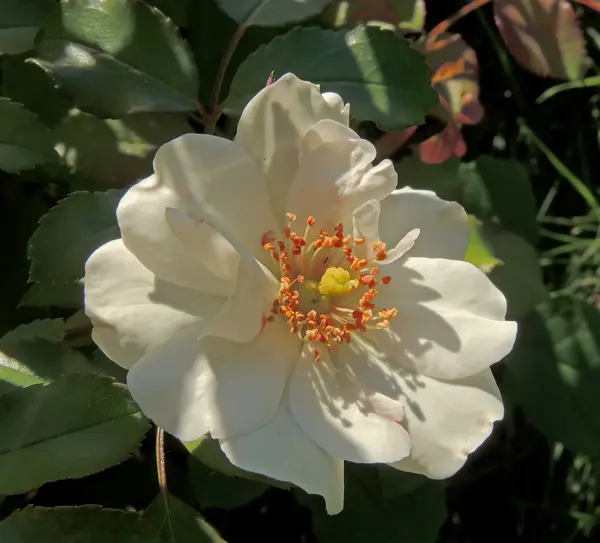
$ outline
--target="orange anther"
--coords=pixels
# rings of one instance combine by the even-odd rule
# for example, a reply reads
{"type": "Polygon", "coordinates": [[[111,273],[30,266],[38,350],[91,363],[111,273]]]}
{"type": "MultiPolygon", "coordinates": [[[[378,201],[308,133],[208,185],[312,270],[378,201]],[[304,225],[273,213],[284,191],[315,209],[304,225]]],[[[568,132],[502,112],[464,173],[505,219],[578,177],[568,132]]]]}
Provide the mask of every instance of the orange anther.
{"type": "Polygon", "coordinates": [[[312,226],[314,225],[316,221],[315,217],[311,216],[309,216],[307,220],[307,224],[308,226],[312,226]]]}
{"type": "Polygon", "coordinates": [[[386,285],[390,283],[392,278],[390,277],[392,276],[384,276],[381,281],[386,285]]]}
{"type": "Polygon", "coordinates": [[[296,215],[295,215],[292,213],[286,213],[286,215],[289,221],[292,222],[296,220],[296,215]]]}
{"type": "Polygon", "coordinates": [[[378,315],[383,319],[388,319],[396,317],[398,313],[397,309],[393,308],[389,309],[384,309],[380,311],[379,311],[378,315]]]}
{"type": "Polygon", "coordinates": [[[390,325],[389,321],[388,320],[384,320],[382,321],[377,323],[376,326],[379,329],[384,329],[389,327],[390,325]]]}
{"type": "Polygon", "coordinates": [[[365,243],[365,239],[363,238],[354,238],[354,244],[358,246],[359,246],[365,243]]]}
{"type": "Polygon", "coordinates": [[[262,235],[261,244],[263,247],[267,244],[272,242],[276,239],[275,238],[272,231],[269,231],[262,235]]]}

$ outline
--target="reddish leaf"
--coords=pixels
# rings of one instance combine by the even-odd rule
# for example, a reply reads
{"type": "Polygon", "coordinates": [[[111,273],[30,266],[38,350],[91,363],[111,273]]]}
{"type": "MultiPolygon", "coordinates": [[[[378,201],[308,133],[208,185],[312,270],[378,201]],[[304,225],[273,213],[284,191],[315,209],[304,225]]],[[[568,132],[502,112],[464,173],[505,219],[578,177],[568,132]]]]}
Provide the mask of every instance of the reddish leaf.
{"type": "Polygon", "coordinates": [[[600,0],[573,0],[581,4],[597,11],[600,12],[600,0]]]}
{"type": "Polygon", "coordinates": [[[431,164],[436,164],[444,162],[454,156],[459,157],[463,157],[466,153],[467,149],[466,144],[462,136],[459,125],[455,121],[450,121],[443,131],[426,140],[419,145],[418,154],[423,162],[431,164]]]}
{"type": "Polygon", "coordinates": [[[438,114],[442,119],[447,120],[455,119],[464,124],[477,124],[483,115],[483,109],[478,99],[479,95],[478,63],[475,51],[467,45],[460,35],[444,33],[440,35],[435,44],[421,43],[416,46],[423,52],[430,67],[434,73],[432,80],[434,87],[439,94],[442,105],[449,115],[442,111],[438,114]]]}
{"type": "Polygon", "coordinates": [[[510,52],[523,67],[538,75],[574,80],[580,78],[586,49],[584,37],[572,5],[566,0],[493,0],[495,21],[510,52]]]}

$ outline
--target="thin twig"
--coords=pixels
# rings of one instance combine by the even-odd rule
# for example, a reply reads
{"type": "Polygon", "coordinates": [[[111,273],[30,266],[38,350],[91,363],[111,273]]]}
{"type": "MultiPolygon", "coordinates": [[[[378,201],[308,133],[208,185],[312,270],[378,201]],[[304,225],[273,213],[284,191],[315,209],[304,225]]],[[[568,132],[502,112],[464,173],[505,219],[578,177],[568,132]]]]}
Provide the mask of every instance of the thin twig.
{"type": "Polygon", "coordinates": [[[159,486],[161,493],[166,494],[167,492],[167,482],[165,461],[164,440],[164,430],[157,427],[156,436],[156,463],[158,480],[159,486]]]}
{"type": "Polygon", "coordinates": [[[207,121],[205,133],[211,134],[214,133],[216,124],[220,116],[219,103],[219,98],[225,74],[234,53],[246,29],[246,25],[240,25],[232,36],[228,44],[220,63],[211,94],[211,112],[207,117],[207,121]]]}

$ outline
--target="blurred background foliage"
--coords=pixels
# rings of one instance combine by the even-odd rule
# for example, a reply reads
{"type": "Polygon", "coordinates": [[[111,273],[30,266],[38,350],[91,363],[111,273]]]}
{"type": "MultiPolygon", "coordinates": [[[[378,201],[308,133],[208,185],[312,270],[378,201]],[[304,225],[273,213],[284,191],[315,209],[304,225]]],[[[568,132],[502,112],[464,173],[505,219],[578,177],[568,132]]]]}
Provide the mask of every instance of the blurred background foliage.
{"type": "Polygon", "coordinates": [[[70,541],[64,534],[76,534],[80,541],[221,541],[360,542],[367,540],[425,543],[518,542],[570,543],[600,539],[600,214],[598,173],[600,169],[600,2],[593,0],[352,0],[348,1],[190,0],[0,0],[0,207],[2,264],[0,274],[0,541],[70,541]],[[443,198],[459,201],[470,212],[471,244],[467,258],[488,273],[508,299],[509,316],[519,321],[518,343],[508,359],[494,367],[507,407],[506,418],[457,475],[442,483],[376,466],[348,468],[345,512],[327,518],[320,500],[233,468],[210,439],[185,446],[166,436],[168,491],[159,494],[154,455],[155,435],[121,384],[125,375],[90,342],[90,325],[81,308],[83,264],[95,247],[119,235],[113,212],[125,188],[152,171],[153,154],[160,145],[185,132],[210,130],[231,138],[241,109],[273,72],[276,77],[290,71],[340,93],[352,105],[353,127],[376,145],[379,159],[392,158],[402,185],[434,190],[443,198]],[[84,396],[97,387],[115,402],[108,413],[85,413],[84,396]],[[28,424],[28,443],[40,447],[29,456],[6,436],[23,424],[28,424]],[[67,418],[85,416],[87,428],[97,429],[95,441],[67,418]],[[28,406],[48,409],[31,424],[28,406]],[[57,436],[67,433],[73,453],[57,436]]]}

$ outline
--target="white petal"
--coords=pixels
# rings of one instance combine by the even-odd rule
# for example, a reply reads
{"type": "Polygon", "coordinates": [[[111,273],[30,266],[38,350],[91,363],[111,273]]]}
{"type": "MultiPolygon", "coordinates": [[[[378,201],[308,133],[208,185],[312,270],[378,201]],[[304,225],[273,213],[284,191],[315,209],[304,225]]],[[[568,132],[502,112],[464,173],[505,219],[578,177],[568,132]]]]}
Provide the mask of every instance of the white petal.
{"type": "Polygon", "coordinates": [[[400,423],[404,417],[404,410],[401,405],[378,393],[369,390],[350,380],[345,371],[336,369],[329,358],[327,351],[323,349],[321,362],[316,364],[308,344],[303,350],[301,359],[295,370],[290,383],[290,404],[293,417],[313,441],[331,455],[346,460],[359,463],[392,462],[400,460],[408,455],[410,450],[410,441],[407,433],[400,423]]]}
{"type": "Polygon", "coordinates": [[[326,92],[322,94],[322,95],[325,100],[334,113],[331,118],[347,126],[349,125],[349,116],[350,104],[345,104],[341,96],[336,93],[332,92],[326,92]]]}
{"type": "Polygon", "coordinates": [[[253,431],[271,421],[277,412],[292,366],[296,362],[300,348],[300,341],[289,332],[280,320],[267,325],[262,334],[249,343],[238,343],[212,337],[177,339],[155,348],[139,360],[128,373],[128,384],[130,392],[145,414],[159,426],[184,441],[197,439],[209,431],[214,438],[232,437],[253,431]]]}
{"type": "MultiPolygon", "coordinates": [[[[372,261],[376,261],[376,253],[373,249],[373,244],[380,241],[379,230],[379,221],[381,208],[380,203],[376,200],[370,200],[354,211],[353,218],[353,234],[354,238],[361,238],[365,240],[363,244],[355,247],[354,254],[360,258],[366,258],[372,261]]],[[[395,247],[387,251],[387,258],[381,262],[377,262],[377,264],[387,264],[392,262],[405,255],[414,245],[420,233],[420,229],[413,229],[406,234],[403,238],[399,240],[395,247]]]]}
{"type": "Polygon", "coordinates": [[[515,322],[504,320],[506,312],[506,299],[481,270],[470,264],[462,261],[428,258],[410,258],[403,262],[397,261],[381,268],[381,273],[392,277],[391,284],[381,287],[378,300],[387,307],[395,307],[399,314],[391,320],[389,329],[369,332],[369,336],[381,350],[387,353],[407,369],[431,377],[443,379],[458,379],[479,373],[508,354],[513,347],[517,327],[515,322]]]}
{"type": "Polygon", "coordinates": [[[397,175],[390,160],[385,160],[373,168],[372,163],[376,153],[375,148],[370,142],[360,139],[349,139],[325,143],[308,152],[303,155],[291,188],[287,207],[302,223],[310,216],[314,216],[316,220],[315,231],[323,228],[329,231],[339,223],[351,220],[353,211],[369,200],[380,200],[390,194],[397,184],[397,175]]]}
{"type": "Polygon", "coordinates": [[[279,284],[268,269],[255,260],[248,258],[242,258],[237,274],[236,289],[220,311],[207,327],[205,333],[238,342],[248,342],[256,337],[264,325],[265,315],[271,310],[274,299],[278,296],[279,284]]]}
{"type": "Polygon", "coordinates": [[[154,163],[155,172],[158,178],[173,189],[187,206],[183,211],[188,211],[195,217],[210,216],[216,229],[221,232],[227,231],[256,256],[262,258],[265,254],[261,244],[263,233],[277,229],[277,225],[271,209],[265,180],[258,164],[239,144],[222,138],[204,134],[186,134],[164,145],[157,151],[154,163]]]}
{"type": "Polygon", "coordinates": [[[355,210],[353,216],[353,234],[354,238],[361,238],[365,240],[364,244],[356,248],[357,252],[368,252],[372,245],[380,240],[379,233],[380,202],[376,200],[369,200],[355,210]]]}
{"type": "Polygon", "coordinates": [[[300,80],[292,74],[286,74],[272,84],[259,92],[249,103],[244,110],[240,119],[235,140],[247,150],[263,168],[276,218],[283,221],[286,212],[290,211],[286,206],[289,188],[298,165],[301,140],[309,129],[322,119],[332,119],[347,126],[349,121],[348,116],[348,109],[337,95],[328,94],[324,96],[320,94],[319,87],[311,83],[300,80]]]}
{"type": "Polygon", "coordinates": [[[187,204],[168,186],[156,176],[151,176],[130,188],[121,200],[117,209],[117,217],[123,241],[127,247],[145,267],[164,280],[185,287],[227,296],[232,290],[234,285],[215,276],[205,265],[199,254],[206,254],[205,258],[210,258],[209,247],[205,247],[199,239],[198,251],[192,253],[177,239],[166,221],[166,208],[183,208],[187,204]]]}
{"type": "Polygon", "coordinates": [[[229,241],[220,233],[215,230],[207,221],[194,219],[180,209],[166,208],[166,218],[172,232],[177,238],[195,258],[201,261],[211,273],[231,284],[235,284],[235,279],[240,260],[240,256],[229,241]]]}
{"type": "Polygon", "coordinates": [[[329,455],[315,444],[298,425],[291,415],[284,400],[274,419],[267,425],[251,433],[228,440],[220,441],[222,449],[233,464],[244,470],[294,484],[311,494],[317,494],[324,497],[328,514],[337,514],[342,510],[344,497],[344,461],[329,455]]]}
{"type": "Polygon", "coordinates": [[[433,478],[449,477],[462,467],[468,455],[483,443],[492,431],[494,422],[503,418],[503,407],[501,397],[490,370],[456,381],[440,381],[410,373],[397,367],[391,360],[367,345],[358,346],[354,344],[340,348],[340,359],[354,376],[364,384],[401,403],[405,408],[406,417],[403,424],[409,432],[412,446],[410,456],[391,465],[402,470],[421,473],[433,478]]]}
{"type": "Polygon", "coordinates": [[[308,130],[301,142],[301,151],[300,162],[304,155],[314,150],[321,145],[325,143],[332,143],[338,141],[359,140],[360,136],[346,125],[330,119],[325,119],[320,121],[308,130]]]}
{"type": "Polygon", "coordinates": [[[94,340],[107,356],[127,369],[149,350],[173,338],[188,334],[199,335],[206,329],[208,320],[213,319],[224,305],[225,299],[174,285],[159,279],[141,264],[125,247],[121,240],[114,240],[102,246],[91,255],[86,264],[85,287],[85,310],[94,325],[92,335],[94,340]]]}
{"type": "Polygon", "coordinates": [[[469,230],[466,213],[462,207],[455,202],[448,202],[437,197],[433,192],[404,188],[395,191],[381,202],[381,214],[379,228],[381,240],[387,243],[389,247],[393,246],[411,230],[418,228],[420,232],[418,239],[410,252],[410,256],[420,257],[443,258],[463,260],[469,241],[469,230]]]}
{"type": "Polygon", "coordinates": [[[501,396],[490,370],[461,380],[449,382],[438,381],[424,377],[414,377],[414,388],[405,386],[408,417],[408,429],[411,437],[412,449],[410,457],[397,463],[391,463],[392,467],[406,471],[421,473],[435,479],[443,479],[451,476],[463,466],[469,454],[476,450],[489,436],[493,430],[494,422],[502,419],[504,411],[501,396]]]}

